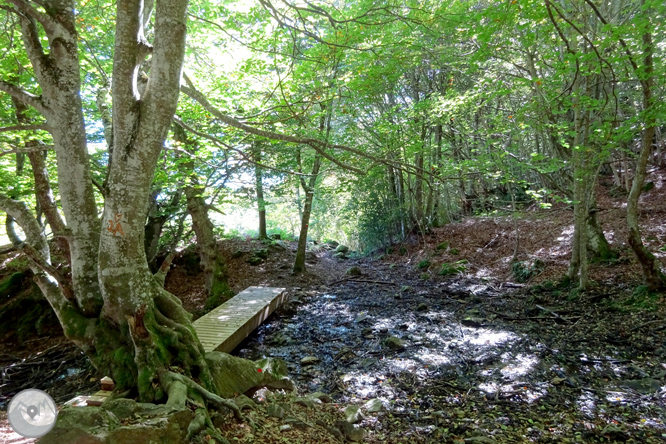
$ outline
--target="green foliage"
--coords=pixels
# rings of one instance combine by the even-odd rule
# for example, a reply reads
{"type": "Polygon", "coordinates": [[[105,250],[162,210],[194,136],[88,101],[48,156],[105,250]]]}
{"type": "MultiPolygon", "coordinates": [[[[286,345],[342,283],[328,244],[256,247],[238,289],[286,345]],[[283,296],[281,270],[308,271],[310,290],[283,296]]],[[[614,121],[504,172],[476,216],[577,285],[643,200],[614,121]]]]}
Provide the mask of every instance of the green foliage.
{"type": "Polygon", "coordinates": [[[436,249],[439,250],[446,250],[449,246],[449,242],[443,242],[438,245],[437,245],[436,249]]]}
{"type": "Polygon", "coordinates": [[[419,262],[417,266],[420,269],[427,270],[431,265],[431,261],[427,259],[424,259],[419,262]]]}
{"type": "Polygon", "coordinates": [[[533,277],[541,273],[545,267],[545,265],[540,259],[536,259],[533,261],[517,261],[512,264],[512,275],[516,281],[522,283],[526,282],[533,277]]]}
{"type": "Polygon", "coordinates": [[[463,259],[459,261],[451,263],[443,263],[440,269],[439,274],[444,276],[454,275],[465,272],[468,261],[463,259]]]}

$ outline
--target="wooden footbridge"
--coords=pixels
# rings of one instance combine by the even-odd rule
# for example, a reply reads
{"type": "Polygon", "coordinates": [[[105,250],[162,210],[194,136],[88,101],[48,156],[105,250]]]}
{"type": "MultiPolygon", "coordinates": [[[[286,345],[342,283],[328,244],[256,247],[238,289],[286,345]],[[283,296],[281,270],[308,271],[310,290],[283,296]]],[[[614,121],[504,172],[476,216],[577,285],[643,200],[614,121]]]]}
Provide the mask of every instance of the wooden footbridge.
{"type": "Polygon", "coordinates": [[[287,299],[286,289],[282,288],[252,286],[243,291],[205,315],[198,319],[193,323],[196,333],[206,352],[215,350],[229,353],[266,319],[275,309],[287,299]]]}
{"type": "MultiPolygon", "coordinates": [[[[255,329],[264,322],[269,315],[287,299],[287,294],[285,288],[263,287],[252,286],[248,288],[200,318],[193,323],[196,333],[206,352],[215,351],[230,352],[255,329]]],[[[65,403],[72,406],[101,406],[112,392],[113,388],[105,387],[105,380],[109,379],[106,383],[114,383],[108,378],[102,378],[102,389],[91,396],[78,396],[65,403]]]]}

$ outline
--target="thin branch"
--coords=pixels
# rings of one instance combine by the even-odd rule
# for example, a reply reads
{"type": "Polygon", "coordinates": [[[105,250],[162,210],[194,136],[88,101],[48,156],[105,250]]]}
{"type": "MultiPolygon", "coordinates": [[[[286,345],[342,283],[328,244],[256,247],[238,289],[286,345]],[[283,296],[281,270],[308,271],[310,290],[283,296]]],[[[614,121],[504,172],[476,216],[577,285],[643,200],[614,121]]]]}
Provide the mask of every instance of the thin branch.
{"type": "Polygon", "coordinates": [[[0,127],[0,133],[14,131],[27,131],[40,130],[49,131],[49,127],[45,124],[32,124],[30,125],[15,125],[7,127],[0,127]]]}

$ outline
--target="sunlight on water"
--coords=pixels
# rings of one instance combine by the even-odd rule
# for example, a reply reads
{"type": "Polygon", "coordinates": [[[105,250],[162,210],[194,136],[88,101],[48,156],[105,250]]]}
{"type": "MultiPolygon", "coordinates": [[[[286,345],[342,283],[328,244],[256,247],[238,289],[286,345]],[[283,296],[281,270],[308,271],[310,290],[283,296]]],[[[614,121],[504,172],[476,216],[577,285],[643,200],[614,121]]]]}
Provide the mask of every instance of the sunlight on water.
{"type": "Polygon", "coordinates": [[[492,346],[500,344],[510,340],[515,340],[519,337],[513,333],[509,332],[500,332],[484,329],[476,329],[475,332],[475,337],[468,340],[469,343],[476,345],[485,345],[492,346]]]}

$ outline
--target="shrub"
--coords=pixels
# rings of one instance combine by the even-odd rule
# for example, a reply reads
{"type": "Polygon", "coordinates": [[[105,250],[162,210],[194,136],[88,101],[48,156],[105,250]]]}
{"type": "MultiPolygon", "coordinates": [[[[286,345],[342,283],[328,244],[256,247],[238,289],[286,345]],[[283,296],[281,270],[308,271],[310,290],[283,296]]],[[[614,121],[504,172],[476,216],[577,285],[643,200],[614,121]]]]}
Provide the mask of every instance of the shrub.
{"type": "Polygon", "coordinates": [[[466,269],[466,264],[468,264],[468,260],[462,260],[452,263],[443,263],[440,270],[439,274],[445,276],[449,275],[453,275],[464,272],[466,269]]]}
{"type": "Polygon", "coordinates": [[[536,259],[532,262],[522,261],[517,261],[512,264],[512,273],[514,278],[517,282],[522,283],[527,282],[531,278],[541,273],[545,267],[545,265],[540,259],[536,259]]]}

